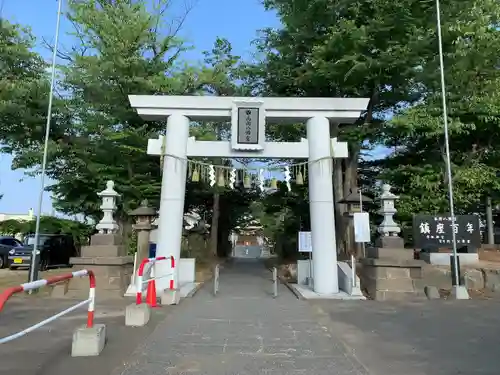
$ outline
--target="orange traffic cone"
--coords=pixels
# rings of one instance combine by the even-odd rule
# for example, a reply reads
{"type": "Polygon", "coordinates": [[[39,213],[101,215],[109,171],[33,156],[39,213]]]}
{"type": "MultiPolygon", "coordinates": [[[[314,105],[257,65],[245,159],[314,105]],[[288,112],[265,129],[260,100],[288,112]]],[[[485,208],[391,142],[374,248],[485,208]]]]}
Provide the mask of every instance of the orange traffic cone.
{"type": "Polygon", "coordinates": [[[158,307],[157,303],[156,290],[155,280],[153,279],[152,281],[148,282],[147,294],[146,299],[146,303],[152,308],[156,308],[158,307]]]}

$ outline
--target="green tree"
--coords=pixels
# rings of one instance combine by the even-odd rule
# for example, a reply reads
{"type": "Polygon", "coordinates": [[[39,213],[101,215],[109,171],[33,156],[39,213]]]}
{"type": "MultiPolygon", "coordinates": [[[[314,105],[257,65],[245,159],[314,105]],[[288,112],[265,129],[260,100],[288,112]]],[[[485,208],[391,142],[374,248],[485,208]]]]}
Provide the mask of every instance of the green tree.
{"type": "Polygon", "coordinates": [[[39,54],[32,51],[35,40],[29,29],[0,18],[0,143],[7,146],[2,151],[10,151],[10,147],[18,147],[27,139],[37,140],[42,138],[44,128],[45,116],[47,108],[47,96],[48,88],[45,70],[47,66],[39,54]]]}
{"type": "MultiPolygon", "coordinates": [[[[160,159],[146,155],[147,140],[164,131],[165,122],[147,122],[141,119],[128,103],[128,94],[190,94],[201,90],[206,76],[203,70],[184,66],[177,58],[187,48],[177,36],[175,29],[170,34],[163,18],[169,1],[161,0],[153,11],[147,10],[148,1],[69,1],[67,17],[74,26],[74,34],[78,41],[77,45],[59,53],[65,64],[60,66],[61,76],[58,86],[65,93],[63,109],[55,114],[56,119],[67,113],[61,135],[54,134],[49,145],[49,161],[46,174],[55,182],[49,189],[53,194],[55,205],[58,210],[70,214],[82,213],[97,220],[99,203],[96,193],[104,188],[106,180],[114,180],[122,198],[121,216],[142,199],[147,198],[155,205],[159,202],[160,180],[160,159]]],[[[16,167],[34,168],[38,166],[42,149],[36,146],[30,148],[24,147],[15,156],[16,167]]]]}
{"type": "MultiPolygon", "coordinates": [[[[51,216],[42,216],[40,219],[40,232],[48,234],[68,234],[72,235],[78,245],[86,245],[90,236],[94,232],[94,228],[87,224],[72,220],[59,218],[51,216]]],[[[13,236],[19,234],[23,235],[33,234],[35,231],[35,220],[26,221],[13,219],[0,222],[0,233],[13,236]]]]}
{"type": "MultiPolygon", "coordinates": [[[[286,96],[367,97],[371,99],[369,107],[359,122],[351,126],[332,126],[332,135],[338,134],[341,139],[349,142],[350,158],[335,162],[334,174],[335,198],[339,199],[359,182],[369,182],[372,189],[377,180],[384,179],[400,188],[415,204],[401,211],[411,212],[416,209],[443,208],[446,196],[443,183],[442,134],[440,112],[435,3],[415,0],[406,0],[395,3],[387,0],[266,0],[265,6],[277,12],[283,25],[281,29],[265,29],[259,45],[265,56],[262,64],[253,70],[255,81],[260,83],[260,91],[265,94],[286,96]],[[364,151],[380,144],[396,148],[395,156],[376,164],[361,165],[363,176],[358,174],[364,151]],[[395,112],[397,118],[386,124],[386,118],[395,112]]],[[[464,199],[463,209],[484,194],[484,187],[494,188],[496,151],[479,145],[479,140],[496,126],[498,119],[498,56],[498,3],[493,1],[478,2],[471,0],[458,3],[446,0],[441,2],[450,107],[451,124],[453,136],[454,167],[468,165],[456,171],[459,201],[464,199]],[[480,153],[489,164],[481,162],[478,157],[480,153]]],[[[272,126],[269,133],[276,139],[295,140],[304,134],[304,127],[290,127],[272,126]]],[[[337,204],[337,222],[341,222],[343,207],[337,204]]],[[[338,238],[344,237],[343,228],[338,228],[338,238]]]]}
{"type": "MultiPolygon", "coordinates": [[[[497,175],[500,167],[500,155],[496,146],[500,140],[500,72],[498,68],[498,51],[500,47],[500,5],[494,1],[483,1],[481,5],[449,4],[443,8],[443,33],[447,99],[452,169],[456,208],[459,213],[480,212],[486,196],[491,195],[498,196],[500,186],[497,175]]],[[[442,110],[440,81],[438,75],[438,60],[429,58],[421,68],[421,86],[425,87],[426,95],[418,105],[397,111],[395,116],[384,129],[384,143],[394,150],[388,159],[374,164],[381,169],[383,178],[396,186],[401,194],[400,217],[408,221],[413,213],[424,212],[436,213],[449,211],[442,110]]]]}
{"type": "Polygon", "coordinates": [[[28,149],[35,146],[43,138],[47,107],[48,80],[45,73],[46,65],[40,55],[32,51],[35,40],[30,30],[0,17],[0,152],[11,153],[23,149],[28,149]]]}
{"type": "MultiPolygon", "coordinates": [[[[99,201],[96,193],[104,188],[106,180],[114,180],[121,197],[118,217],[126,221],[125,213],[145,198],[158,207],[161,182],[160,159],[146,155],[147,140],[165,132],[165,122],[148,122],[141,119],[128,103],[128,94],[209,94],[230,95],[237,93],[238,87],[234,82],[239,57],[232,55],[230,43],[218,38],[212,51],[206,54],[206,67],[186,66],[179,58],[188,47],[176,35],[178,28],[164,23],[169,0],[160,0],[152,11],[148,9],[148,1],[119,0],[115,1],[94,0],[90,1],[69,1],[67,17],[73,25],[77,44],[65,51],[58,51],[64,62],[59,68],[61,75],[57,86],[65,94],[55,112],[56,134],[50,139],[47,175],[56,182],[49,187],[58,210],[70,214],[82,213],[95,220],[100,218],[99,201]]],[[[42,152],[41,143],[29,147],[21,147],[15,153],[15,166],[32,169],[37,174],[42,152]]],[[[214,139],[227,128],[227,124],[194,124],[191,134],[205,140],[214,139]]],[[[220,193],[203,185],[189,184],[185,210],[201,205],[199,197],[220,193]]],[[[225,218],[234,218],[234,209],[230,214],[225,203],[221,201],[225,218]]],[[[215,228],[214,234],[219,237],[219,231],[215,228]]],[[[224,224],[226,233],[230,224],[224,224]]]]}
{"type": "MultiPolygon", "coordinates": [[[[277,12],[283,25],[282,29],[266,29],[260,41],[260,49],[266,55],[259,69],[254,69],[254,74],[261,83],[261,90],[264,94],[281,96],[366,97],[371,99],[366,112],[358,122],[352,125],[332,124],[331,134],[349,142],[349,158],[334,161],[334,192],[336,201],[340,200],[358,185],[358,164],[364,149],[370,149],[376,138],[384,113],[399,106],[420,100],[422,93],[417,84],[419,72],[415,68],[422,64],[422,57],[429,46],[428,19],[432,12],[432,3],[409,0],[396,3],[385,0],[366,1],[328,0],[266,0],[264,6],[277,12]]],[[[296,140],[305,135],[305,126],[294,127],[272,126],[269,131],[273,138],[281,140],[296,140]]],[[[338,238],[346,238],[345,247],[349,247],[349,233],[343,215],[346,207],[336,204],[337,228],[338,238]]]]}

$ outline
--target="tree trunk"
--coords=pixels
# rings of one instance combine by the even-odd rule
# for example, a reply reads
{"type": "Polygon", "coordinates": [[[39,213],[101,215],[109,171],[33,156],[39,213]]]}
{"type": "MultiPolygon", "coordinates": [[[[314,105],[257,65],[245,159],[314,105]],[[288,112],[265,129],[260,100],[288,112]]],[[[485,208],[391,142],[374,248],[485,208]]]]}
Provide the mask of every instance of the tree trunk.
{"type": "MultiPolygon", "coordinates": [[[[359,152],[359,148],[356,144],[356,146],[350,148],[349,157],[346,159],[344,159],[344,182],[343,189],[344,197],[348,196],[357,186],[357,173],[359,152]]],[[[346,255],[355,253],[354,230],[352,220],[345,219],[344,233],[345,239],[345,251],[346,255]]]]}
{"type": "MultiPolygon", "coordinates": [[[[210,250],[212,257],[216,258],[218,254],[218,232],[219,228],[220,206],[220,195],[216,186],[213,195],[212,220],[211,226],[210,241],[210,250]]],[[[215,127],[215,131],[216,139],[218,142],[221,138],[221,134],[222,130],[219,123],[215,127]]],[[[223,159],[216,159],[216,162],[221,164],[223,163],[223,159]]],[[[216,173],[216,180],[217,182],[219,177],[216,173]]]]}
{"type": "Polygon", "coordinates": [[[334,188],[334,199],[336,231],[337,247],[337,253],[339,254],[345,251],[344,234],[344,220],[343,213],[345,210],[344,204],[338,203],[343,197],[343,180],[342,163],[341,159],[335,159],[334,164],[334,174],[333,178],[334,188]]]}
{"type": "MultiPolygon", "coordinates": [[[[343,252],[344,244],[343,238],[344,230],[343,216],[342,215],[345,209],[343,204],[338,203],[343,197],[343,184],[342,161],[341,159],[334,159],[333,164],[333,184],[334,196],[335,218],[335,225],[337,248],[337,253],[343,252]]],[[[330,129],[330,133],[332,138],[338,136],[338,124],[331,124],[330,129]]]]}
{"type": "Polygon", "coordinates": [[[210,252],[213,257],[217,257],[218,237],[218,228],[220,212],[220,196],[218,191],[215,191],[213,195],[212,220],[211,226],[210,247],[210,252]]]}

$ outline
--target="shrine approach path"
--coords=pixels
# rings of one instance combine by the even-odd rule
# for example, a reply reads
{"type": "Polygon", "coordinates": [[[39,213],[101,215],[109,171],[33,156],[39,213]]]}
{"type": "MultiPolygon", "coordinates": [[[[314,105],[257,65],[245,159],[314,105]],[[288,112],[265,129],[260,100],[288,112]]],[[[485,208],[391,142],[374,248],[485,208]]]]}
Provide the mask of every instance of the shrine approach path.
{"type": "Polygon", "coordinates": [[[277,299],[272,297],[271,273],[259,262],[254,260],[235,260],[220,272],[220,288],[217,296],[213,296],[211,283],[206,284],[193,298],[183,300],[179,306],[175,306],[166,318],[121,367],[114,371],[112,375],[178,375],[182,374],[197,375],[243,375],[258,374],[271,375],[298,374],[331,375],[368,375],[367,371],[346,348],[343,343],[334,337],[327,328],[318,322],[310,305],[305,301],[299,300],[284,286],[280,284],[277,299]]]}

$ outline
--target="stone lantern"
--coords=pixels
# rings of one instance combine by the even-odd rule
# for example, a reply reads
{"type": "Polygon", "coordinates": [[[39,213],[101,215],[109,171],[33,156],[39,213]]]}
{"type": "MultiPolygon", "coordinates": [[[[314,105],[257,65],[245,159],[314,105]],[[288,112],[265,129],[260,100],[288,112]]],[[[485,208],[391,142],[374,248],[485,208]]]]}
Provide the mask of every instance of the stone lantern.
{"type": "Polygon", "coordinates": [[[156,210],[148,205],[148,200],[143,200],[138,208],[129,212],[128,215],[136,220],[132,227],[137,233],[137,245],[138,261],[142,261],[144,259],[149,257],[149,249],[150,233],[153,227],[152,224],[157,215],[156,210]]]}
{"type": "Polygon", "coordinates": [[[103,212],[103,217],[96,226],[99,234],[112,234],[118,232],[119,227],[114,219],[113,215],[117,208],[116,201],[120,194],[114,190],[114,183],[112,180],[108,180],[106,185],[106,189],[96,194],[103,199],[100,208],[103,212]]]}
{"type": "Polygon", "coordinates": [[[377,230],[380,235],[378,246],[385,248],[404,248],[404,240],[399,235],[401,229],[397,223],[394,220],[393,216],[397,211],[395,207],[395,201],[400,197],[390,192],[391,186],[385,183],[382,187],[382,192],[380,198],[381,206],[378,213],[383,216],[383,220],[377,230]]]}
{"type": "Polygon", "coordinates": [[[352,189],[349,195],[340,200],[338,203],[345,204],[347,205],[347,216],[352,217],[354,213],[361,212],[362,210],[362,205],[373,202],[372,199],[361,194],[357,187],[352,189]]]}
{"type": "MultiPolygon", "coordinates": [[[[86,269],[91,269],[95,274],[97,285],[100,290],[105,291],[111,295],[122,297],[127,287],[130,277],[133,272],[133,257],[126,254],[128,253],[123,243],[123,237],[118,231],[119,227],[113,217],[117,208],[116,201],[120,195],[114,189],[114,182],[110,180],[106,184],[106,189],[96,194],[102,199],[102,203],[100,207],[103,213],[103,217],[96,226],[98,233],[91,236],[90,245],[81,247],[81,256],[71,258],[70,263],[75,266],[75,270],[86,269]]],[[[88,294],[88,281],[83,280],[73,280],[69,285],[69,290],[73,290],[76,295],[83,297],[88,294]]]]}
{"type": "Polygon", "coordinates": [[[398,236],[401,230],[397,223],[394,221],[393,216],[397,211],[395,208],[395,200],[400,198],[394,194],[390,192],[391,186],[385,183],[382,187],[382,193],[380,197],[381,205],[379,212],[383,217],[383,221],[378,228],[378,232],[383,236],[398,236]]]}

